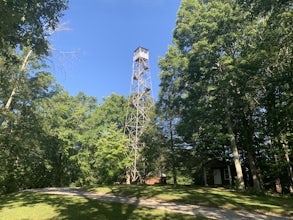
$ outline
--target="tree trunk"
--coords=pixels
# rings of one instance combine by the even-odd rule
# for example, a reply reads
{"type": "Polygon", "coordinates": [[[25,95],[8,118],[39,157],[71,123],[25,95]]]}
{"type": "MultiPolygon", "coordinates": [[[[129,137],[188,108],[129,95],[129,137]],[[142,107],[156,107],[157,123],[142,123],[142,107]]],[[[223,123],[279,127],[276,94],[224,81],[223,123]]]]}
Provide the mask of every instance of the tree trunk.
{"type": "Polygon", "coordinates": [[[130,175],[131,172],[129,168],[126,172],[126,184],[129,185],[131,184],[131,173],[130,175]]]}
{"type": "Polygon", "coordinates": [[[234,163],[237,175],[237,178],[238,184],[236,185],[238,189],[244,189],[245,187],[244,182],[242,169],[240,160],[239,155],[238,149],[236,144],[235,137],[232,127],[230,113],[228,109],[226,107],[226,119],[227,127],[230,138],[230,142],[232,150],[234,163]]]}
{"type": "Polygon", "coordinates": [[[249,110],[247,113],[243,112],[243,122],[244,132],[243,132],[245,143],[243,143],[243,145],[244,149],[246,145],[246,147],[248,160],[252,179],[253,183],[253,188],[258,191],[261,191],[263,188],[262,178],[256,162],[255,159],[255,149],[253,145],[254,145],[254,136],[255,132],[253,124],[253,120],[252,115],[253,115],[252,111],[249,110]]]}
{"type": "Polygon", "coordinates": [[[290,163],[290,159],[288,151],[288,145],[284,143],[282,145],[285,153],[285,157],[287,164],[288,176],[290,181],[290,185],[289,187],[290,193],[293,193],[293,174],[292,167],[290,163]]]}
{"type": "Polygon", "coordinates": [[[279,178],[278,177],[275,181],[276,192],[281,194],[282,192],[282,187],[281,182],[279,178]]]}
{"type": "Polygon", "coordinates": [[[249,163],[251,173],[253,182],[253,186],[255,190],[259,191],[263,190],[262,189],[261,179],[257,169],[257,165],[256,165],[254,157],[250,149],[249,151],[248,149],[247,154],[247,155],[249,163]]]}
{"type": "MultiPolygon", "coordinates": [[[[1,117],[0,121],[0,125],[2,125],[2,124],[5,120],[5,118],[6,114],[9,109],[13,99],[14,95],[16,94],[17,82],[16,82],[14,87],[8,99],[4,108],[4,110],[1,117]]],[[[24,59],[20,69],[20,75],[23,72],[28,62],[28,59],[32,52],[32,50],[29,50],[29,51],[26,56],[25,59],[24,59]]],[[[16,81],[18,80],[17,78],[16,81]]]]}
{"type": "Polygon", "coordinates": [[[172,162],[171,160],[172,166],[173,183],[175,187],[176,187],[178,183],[177,182],[177,174],[176,165],[175,152],[173,136],[173,128],[171,119],[169,123],[170,129],[170,141],[171,147],[170,145],[171,149],[171,156],[172,162]]]}
{"type": "MultiPolygon", "coordinates": [[[[278,156],[275,152],[274,156],[275,164],[277,165],[277,169],[275,183],[275,188],[276,192],[281,193],[282,193],[282,187],[280,177],[279,179],[280,173],[280,167],[278,157],[278,156]]],[[[276,142],[273,137],[270,137],[269,143],[271,147],[271,150],[274,151],[275,146],[275,142],[276,142]]]]}
{"type": "Polygon", "coordinates": [[[177,180],[177,173],[176,168],[173,164],[172,169],[173,179],[173,183],[175,187],[178,185],[177,180]]]}

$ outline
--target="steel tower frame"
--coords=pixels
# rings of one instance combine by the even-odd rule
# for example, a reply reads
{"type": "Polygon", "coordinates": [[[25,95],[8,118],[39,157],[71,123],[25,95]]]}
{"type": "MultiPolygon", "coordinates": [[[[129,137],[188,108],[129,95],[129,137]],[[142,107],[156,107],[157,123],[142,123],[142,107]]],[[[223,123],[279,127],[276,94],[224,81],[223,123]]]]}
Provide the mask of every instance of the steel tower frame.
{"type": "Polygon", "coordinates": [[[145,130],[147,123],[149,120],[149,110],[154,104],[153,98],[151,94],[152,89],[151,80],[151,75],[149,71],[149,52],[146,48],[138,47],[134,52],[133,61],[130,94],[128,101],[127,113],[124,132],[128,136],[129,140],[129,155],[132,159],[132,163],[127,172],[127,178],[126,182],[129,184],[138,180],[139,177],[141,176],[137,166],[140,161],[141,163],[141,157],[140,152],[144,145],[141,140],[141,137],[145,130]]]}

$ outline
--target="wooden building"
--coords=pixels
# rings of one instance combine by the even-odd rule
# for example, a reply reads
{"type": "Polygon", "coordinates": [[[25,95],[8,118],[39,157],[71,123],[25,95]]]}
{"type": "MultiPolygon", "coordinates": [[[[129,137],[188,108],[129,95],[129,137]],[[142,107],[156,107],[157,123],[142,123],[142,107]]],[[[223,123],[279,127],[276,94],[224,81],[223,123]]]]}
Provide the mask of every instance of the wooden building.
{"type": "Polygon", "coordinates": [[[203,170],[202,168],[203,174],[203,181],[204,185],[223,186],[232,186],[234,183],[234,178],[236,175],[235,167],[227,162],[214,159],[203,164],[203,170]]]}

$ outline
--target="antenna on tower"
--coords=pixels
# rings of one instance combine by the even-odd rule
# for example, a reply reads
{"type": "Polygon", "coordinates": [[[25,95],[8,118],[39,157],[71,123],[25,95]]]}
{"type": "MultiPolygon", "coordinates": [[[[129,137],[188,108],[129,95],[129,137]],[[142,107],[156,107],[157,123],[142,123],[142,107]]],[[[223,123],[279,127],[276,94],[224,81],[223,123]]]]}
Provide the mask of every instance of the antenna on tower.
{"type": "Polygon", "coordinates": [[[128,136],[129,140],[129,154],[132,159],[132,163],[127,172],[127,184],[137,181],[141,175],[140,174],[138,165],[141,163],[141,151],[144,145],[142,142],[141,138],[145,130],[147,123],[149,120],[149,113],[150,109],[153,105],[153,98],[151,94],[152,89],[151,80],[151,75],[149,71],[149,51],[145,48],[139,47],[134,51],[133,60],[133,64],[131,81],[130,94],[128,100],[128,104],[127,113],[124,132],[128,136]]]}

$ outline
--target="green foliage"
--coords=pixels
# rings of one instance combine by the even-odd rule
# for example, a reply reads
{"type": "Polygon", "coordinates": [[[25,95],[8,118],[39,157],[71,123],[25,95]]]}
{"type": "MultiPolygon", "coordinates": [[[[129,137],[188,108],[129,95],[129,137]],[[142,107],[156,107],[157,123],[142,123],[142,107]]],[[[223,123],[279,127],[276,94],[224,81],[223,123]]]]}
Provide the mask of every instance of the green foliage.
{"type": "Polygon", "coordinates": [[[51,167],[53,168],[52,173],[55,180],[54,185],[66,185],[73,183],[80,186],[97,184],[98,183],[107,183],[115,182],[119,176],[123,174],[125,167],[128,166],[128,159],[126,156],[126,140],[121,129],[122,120],[125,116],[124,107],[126,100],[124,97],[112,94],[110,97],[105,99],[103,104],[97,105],[94,97],[88,97],[84,94],[80,93],[75,97],[68,96],[68,93],[61,93],[52,98],[49,103],[47,101],[44,113],[47,119],[46,124],[48,133],[55,140],[53,145],[48,148],[48,153],[52,162],[51,167]]]}
{"type": "Polygon", "coordinates": [[[141,157],[142,164],[138,164],[138,168],[141,174],[143,179],[150,177],[159,177],[168,170],[167,159],[166,161],[167,156],[166,143],[164,135],[156,122],[155,118],[156,116],[155,112],[155,108],[151,108],[148,113],[150,118],[149,123],[145,125],[145,130],[141,138],[141,140],[144,144],[141,150],[141,157]]]}
{"type": "Polygon", "coordinates": [[[113,93],[108,97],[103,99],[103,104],[99,106],[98,113],[101,118],[101,124],[108,125],[112,123],[115,123],[118,128],[123,129],[124,129],[127,106],[127,100],[124,96],[120,96],[114,93],[113,93]]]}
{"type": "MultiPolygon", "coordinates": [[[[277,165],[279,169],[275,176],[282,176],[280,169],[287,160],[288,171],[291,165],[288,161],[292,160],[292,155],[287,151],[284,158],[284,149],[289,149],[292,144],[290,137],[292,136],[291,103],[292,88],[288,82],[292,82],[292,39],[292,7],[292,3],[288,1],[265,3],[261,1],[252,2],[228,0],[222,1],[213,1],[183,0],[177,15],[176,27],[173,34],[174,46],[169,47],[165,57],[160,59],[161,79],[158,107],[162,113],[161,118],[168,125],[173,125],[166,127],[170,134],[179,136],[183,142],[187,143],[193,148],[189,151],[193,161],[206,161],[211,157],[226,161],[232,161],[230,155],[234,153],[234,159],[240,156],[240,160],[248,170],[246,176],[254,176],[253,186],[259,190],[262,186],[262,172],[267,174],[266,181],[273,176],[266,172],[277,162],[272,159],[278,157],[277,165]],[[274,155],[271,149],[278,149],[278,153],[274,155]],[[241,153],[235,153],[237,148],[241,153]]],[[[287,173],[287,179],[293,181],[292,174],[287,173]]],[[[185,162],[180,168],[189,166],[185,162]]]]}
{"type": "Polygon", "coordinates": [[[42,109],[40,104],[56,93],[59,89],[50,73],[43,71],[45,64],[43,55],[48,54],[48,43],[46,38],[55,29],[63,10],[67,8],[67,1],[62,0],[53,2],[47,1],[10,1],[0,0],[0,21],[1,25],[0,32],[0,156],[0,167],[1,172],[0,176],[0,192],[18,190],[19,188],[43,186],[48,184],[46,151],[43,145],[45,141],[45,133],[43,125],[44,121],[39,113],[42,109]]]}
{"type": "Polygon", "coordinates": [[[46,38],[51,32],[55,30],[60,18],[63,14],[63,10],[67,9],[68,0],[47,1],[49,0],[33,1],[20,0],[18,1],[12,1],[0,0],[0,19],[1,23],[0,36],[0,53],[7,57],[11,57],[7,50],[9,48],[16,48],[18,45],[21,49],[24,47],[31,47],[38,54],[48,54],[48,43],[46,38]]]}
{"type": "Polygon", "coordinates": [[[51,186],[66,186],[72,183],[79,185],[89,185],[117,181],[118,176],[123,174],[125,168],[128,164],[126,155],[125,138],[122,129],[124,121],[127,101],[124,97],[113,94],[100,106],[96,105],[96,98],[80,93],[76,96],[70,96],[56,83],[50,73],[43,71],[42,57],[38,56],[27,49],[20,54],[12,53],[17,59],[16,65],[6,65],[7,57],[2,57],[5,62],[1,62],[1,86],[0,94],[1,114],[0,141],[1,151],[0,162],[1,166],[0,188],[1,192],[9,192],[24,188],[51,186]],[[113,154],[113,157],[109,158],[109,153],[113,154]],[[26,63],[24,57],[28,58],[26,63]]]}
{"type": "Polygon", "coordinates": [[[122,176],[125,171],[125,169],[131,165],[131,158],[127,157],[128,152],[129,150],[127,145],[128,141],[124,134],[122,130],[117,128],[115,124],[111,124],[107,127],[103,127],[100,132],[100,137],[95,146],[96,150],[94,154],[94,160],[93,165],[96,170],[98,183],[112,183],[119,180],[122,176]]]}
{"type": "Polygon", "coordinates": [[[47,180],[44,172],[46,160],[44,162],[44,150],[42,147],[44,135],[42,124],[42,120],[39,115],[40,101],[50,98],[52,94],[56,92],[54,78],[48,73],[41,70],[41,60],[33,54],[30,58],[31,70],[27,69],[19,74],[19,66],[5,66],[0,70],[6,73],[2,75],[4,80],[0,95],[1,104],[0,151],[1,176],[0,181],[0,191],[14,191],[24,187],[32,187],[43,186],[47,180]],[[6,104],[12,90],[16,90],[8,110],[6,104]],[[6,77],[8,72],[12,77],[6,77]]]}

